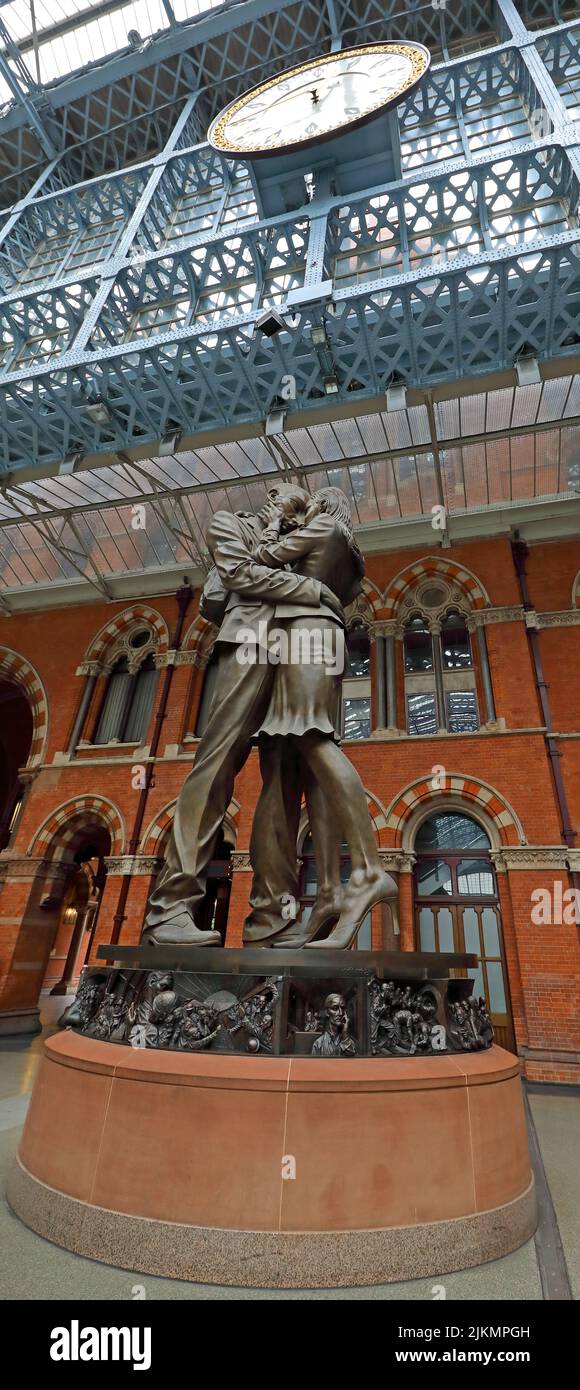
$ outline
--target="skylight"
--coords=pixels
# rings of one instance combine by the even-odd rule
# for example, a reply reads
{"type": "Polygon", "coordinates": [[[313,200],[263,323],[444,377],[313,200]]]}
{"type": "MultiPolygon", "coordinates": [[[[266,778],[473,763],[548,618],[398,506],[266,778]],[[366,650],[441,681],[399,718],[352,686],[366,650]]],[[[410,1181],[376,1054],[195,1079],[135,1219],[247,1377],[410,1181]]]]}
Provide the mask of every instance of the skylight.
{"type": "MultiPolygon", "coordinates": [[[[170,28],[172,13],[176,22],[183,23],[219,6],[224,0],[134,0],[8,0],[7,4],[0,0],[0,16],[11,37],[17,44],[33,81],[44,85],[92,63],[100,61],[134,42],[138,47],[138,39],[145,43],[153,36],[170,28]]],[[[9,101],[12,95],[4,78],[0,77],[0,102],[9,101]]]]}

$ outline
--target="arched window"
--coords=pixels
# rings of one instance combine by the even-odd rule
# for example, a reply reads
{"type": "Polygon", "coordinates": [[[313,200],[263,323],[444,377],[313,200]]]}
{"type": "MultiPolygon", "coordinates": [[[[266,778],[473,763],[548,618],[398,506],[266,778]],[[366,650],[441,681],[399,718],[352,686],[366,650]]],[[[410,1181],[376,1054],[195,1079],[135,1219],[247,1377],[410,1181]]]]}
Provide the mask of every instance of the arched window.
{"type": "Polygon", "coordinates": [[[495,875],[489,852],[490,842],[485,830],[471,818],[458,812],[436,812],[421,825],[415,840],[415,910],[417,945],[420,950],[432,952],[470,952],[478,957],[478,965],[466,972],[474,981],[474,994],[485,998],[496,1032],[496,1042],[513,1051],[514,1043],[503,949],[500,910],[495,875]]]}
{"type": "MultiPolygon", "coordinates": [[[[312,837],[309,833],[304,841],[302,852],[302,866],[300,888],[302,911],[302,920],[307,922],[313,909],[318,893],[318,882],[312,837]]],[[[358,934],[356,945],[357,949],[364,950],[371,950],[371,913],[369,912],[358,934]]],[[[347,844],[343,841],[341,846],[340,875],[342,885],[347,882],[351,872],[351,862],[347,844]]],[[[329,935],[330,928],[321,935],[329,935]]]]}
{"type": "Polygon", "coordinates": [[[343,736],[347,739],[365,739],[371,736],[371,680],[370,643],[367,631],[362,625],[357,625],[347,632],[346,641],[348,657],[348,663],[343,681],[342,708],[343,736]]]}
{"type": "Polygon", "coordinates": [[[404,634],[404,659],[407,733],[432,735],[439,730],[455,733],[475,732],[479,727],[475,682],[470,639],[465,616],[458,610],[450,609],[439,619],[417,612],[407,622],[404,634]]]}
{"type": "Polygon", "coordinates": [[[100,745],[115,742],[133,744],[142,742],[147,733],[153,702],[157,677],[153,655],[151,652],[136,670],[131,671],[128,658],[122,655],[116,663],[110,673],[94,736],[93,743],[100,745]]]}

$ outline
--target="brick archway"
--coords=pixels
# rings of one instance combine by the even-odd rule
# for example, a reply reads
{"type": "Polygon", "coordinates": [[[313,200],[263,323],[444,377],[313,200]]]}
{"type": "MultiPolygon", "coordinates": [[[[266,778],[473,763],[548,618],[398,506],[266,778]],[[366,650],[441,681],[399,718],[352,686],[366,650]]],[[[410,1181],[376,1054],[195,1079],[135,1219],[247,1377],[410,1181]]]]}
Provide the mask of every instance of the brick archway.
{"type": "Polygon", "coordinates": [[[464,806],[465,813],[479,811],[483,819],[494,827],[499,844],[509,846],[526,844],[526,838],[519,818],[501,794],[493,787],[472,777],[457,773],[441,772],[441,787],[432,785],[435,778],[420,778],[412,783],[392,801],[387,812],[387,829],[391,848],[410,848],[406,843],[410,822],[416,823],[417,813],[422,806],[429,813],[444,810],[447,804],[450,811],[464,806]]]}
{"type": "Polygon", "coordinates": [[[27,767],[33,767],[42,763],[48,735],[48,703],[45,689],[37,672],[27,660],[18,653],[4,647],[0,647],[0,675],[19,688],[24,694],[30,706],[33,720],[33,732],[27,767]]]}
{"type": "Polygon", "coordinates": [[[358,617],[368,624],[375,623],[382,610],[382,599],[380,591],[374,583],[366,578],[362,579],[362,590],[359,596],[349,607],[346,611],[347,621],[347,626],[351,627],[358,617]]]}
{"type": "MultiPolygon", "coordinates": [[[[388,842],[387,813],[383,804],[365,788],[364,789],[370,817],[378,848],[385,848],[388,842]]],[[[297,841],[299,853],[301,853],[304,841],[310,832],[310,825],[306,806],[304,802],[301,810],[297,841]]]]}
{"type": "MultiPolygon", "coordinates": [[[[170,832],[174,819],[176,804],[176,799],[165,805],[148,827],[144,833],[141,843],[140,853],[145,856],[162,857],[166,840],[170,832]]],[[[229,829],[235,845],[237,840],[240,803],[233,797],[225,816],[224,824],[229,829]]]]}
{"type": "Polygon", "coordinates": [[[463,590],[471,608],[476,610],[490,605],[490,599],[484,587],[476,576],[464,566],[436,556],[427,556],[406,567],[388,585],[383,598],[383,606],[380,616],[384,621],[395,618],[399,603],[406,590],[422,578],[437,576],[450,581],[463,590]]]}
{"type": "Polygon", "coordinates": [[[26,855],[55,859],[63,859],[82,828],[88,828],[98,822],[106,827],[111,837],[111,856],[117,856],[123,854],[126,838],[124,821],[118,808],[105,797],[86,795],[74,798],[64,803],[49,815],[35,834],[26,855]]]}
{"type": "Polygon", "coordinates": [[[181,651],[192,653],[196,660],[196,664],[202,665],[207,663],[212,651],[218,629],[211,623],[204,619],[202,615],[198,613],[185,634],[181,646],[181,651]]]}
{"type": "Polygon", "coordinates": [[[164,618],[155,610],[145,603],[138,603],[116,614],[107,624],[102,627],[92,641],[84,657],[83,662],[98,662],[102,660],[106,651],[131,630],[143,626],[149,627],[155,635],[157,652],[161,654],[169,650],[169,632],[164,618]]]}

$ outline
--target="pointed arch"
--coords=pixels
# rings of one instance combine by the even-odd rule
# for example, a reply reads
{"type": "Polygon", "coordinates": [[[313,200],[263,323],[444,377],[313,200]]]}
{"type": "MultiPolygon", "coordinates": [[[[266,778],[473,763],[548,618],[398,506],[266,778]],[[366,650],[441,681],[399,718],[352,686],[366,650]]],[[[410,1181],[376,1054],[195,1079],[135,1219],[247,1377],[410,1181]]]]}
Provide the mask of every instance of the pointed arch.
{"type": "MultiPolygon", "coordinates": [[[[365,788],[364,789],[372,825],[379,848],[385,847],[387,831],[387,811],[381,802],[365,788]]],[[[304,803],[301,810],[297,840],[298,853],[301,854],[304,842],[310,831],[310,826],[306,804],[304,803]]]]}
{"type": "Polygon", "coordinates": [[[191,652],[195,665],[203,667],[207,664],[211,655],[218,630],[215,625],[209,622],[198,613],[187,631],[181,645],[181,652],[191,652]]]}
{"type": "Polygon", "coordinates": [[[395,618],[400,601],[407,590],[421,579],[436,576],[449,581],[462,590],[471,608],[478,609],[491,605],[489,595],[478,578],[464,566],[452,561],[436,556],[427,556],[407,566],[388,585],[383,598],[383,606],[380,616],[383,621],[395,618]]]}
{"type": "Polygon", "coordinates": [[[345,611],[347,628],[351,627],[358,621],[362,621],[365,626],[370,627],[377,619],[382,607],[382,600],[380,591],[374,583],[365,577],[362,581],[362,591],[358,597],[345,611]]]}
{"type": "Polygon", "coordinates": [[[159,612],[144,603],[137,603],[116,614],[99,631],[93,639],[83,659],[83,663],[103,663],[107,655],[126,639],[132,631],[144,627],[149,627],[157,654],[165,653],[169,648],[169,632],[165,620],[159,612]]]}
{"type": "Polygon", "coordinates": [[[33,724],[33,732],[27,767],[34,767],[42,763],[45,752],[48,734],[48,702],[45,689],[38,673],[28,660],[16,652],[5,647],[0,647],[0,675],[19,688],[25,696],[31,708],[33,724]]]}
{"type": "Polygon", "coordinates": [[[111,837],[111,855],[122,855],[126,841],[126,832],[123,818],[117,806],[107,798],[96,795],[76,796],[62,804],[48,816],[36,832],[27,850],[27,855],[55,859],[66,858],[67,850],[82,828],[91,826],[98,822],[105,826],[111,837]]]}
{"type": "MultiPolygon", "coordinates": [[[[140,853],[146,856],[158,857],[162,856],[166,840],[172,827],[177,803],[175,799],[166,804],[156,815],[145,831],[141,843],[140,853]]],[[[240,803],[233,797],[224,818],[224,831],[228,832],[234,848],[237,840],[240,803]]]]}

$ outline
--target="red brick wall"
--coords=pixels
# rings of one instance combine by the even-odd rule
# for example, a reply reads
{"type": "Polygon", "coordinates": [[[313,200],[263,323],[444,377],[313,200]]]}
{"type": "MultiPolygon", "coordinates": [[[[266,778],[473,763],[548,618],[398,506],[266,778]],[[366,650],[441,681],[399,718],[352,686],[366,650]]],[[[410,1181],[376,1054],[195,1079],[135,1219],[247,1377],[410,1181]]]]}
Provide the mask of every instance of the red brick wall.
{"type": "MultiPolygon", "coordinates": [[[[436,765],[494,788],[520,820],[529,845],[561,845],[560,816],[546,749],[525,626],[514,621],[487,625],[486,634],[497,713],[506,723],[508,733],[416,739],[377,739],[345,746],[381,814],[415,781],[429,776],[436,765]]],[[[70,763],[55,766],[53,757],[66,749],[85,679],[74,674],[100,628],[130,604],[96,604],[0,619],[0,644],[22,654],[37,670],[46,691],[49,713],[48,744],[43,764],[29,788],[26,805],[8,853],[25,858],[34,836],[48,815],[75,797],[96,794],[113,802],[121,814],[129,842],[140,794],[132,785],[132,750],[86,749],[70,763]]],[[[504,934],[517,1044],[539,1052],[579,1053],[578,928],[565,926],[537,927],[530,921],[531,891],[539,885],[551,889],[558,876],[569,886],[566,872],[530,868],[498,875],[504,934]]],[[[0,1009],[36,1002],[57,925],[58,913],[39,905],[51,885],[9,876],[0,893],[0,1009]]],[[[573,825],[580,829],[580,722],[578,717],[580,668],[580,626],[556,626],[540,631],[539,638],[556,733],[577,735],[560,741],[561,768],[573,825]]],[[[493,606],[519,606],[520,596],[507,539],[474,542],[442,551],[436,546],[367,557],[367,575],[383,595],[390,582],[407,566],[430,554],[466,567],[484,587],[493,606]]],[[[181,745],[184,733],[194,727],[204,674],[192,666],[176,667],[143,829],[176,798],[195,754],[196,743],[185,745],[185,756],[164,758],[166,746],[181,745]]],[[[531,599],[540,613],[569,609],[578,560],[577,546],[568,541],[531,547],[528,564],[531,599]]],[[[247,851],[259,780],[258,759],[253,752],[236,783],[235,796],[239,804],[237,851],[247,851]]],[[[138,941],[151,882],[148,876],[135,876],[131,882],[121,940],[138,941]]],[[[228,928],[228,945],[240,944],[251,875],[238,870],[233,877],[228,928]]],[[[112,872],[107,881],[93,947],[109,939],[122,879],[112,872]]],[[[401,946],[406,950],[414,947],[411,874],[400,874],[401,946]]],[[[532,1058],[525,1062],[530,1075],[566,1080],[575,1063],[532,1058]]],[[[171,635],[177,616],[173,596],[147,600],[164,618],[171,635]]],[[[397,642],[400,725],[404,709],[401,643],[397,642]]],[[[384,827],[379,842],[387,849],[394,841],[384,827]]],[[[185,623],[188,628],[197,610],[193,603],[185,623]]],[[[483,716],[483,695],[478,673],[478,698],[483,716]]],[[[160,672],[155,702],[159,702],[163,677],[160,672]]],[[[89,727],[101,697],[96,692],[89,727]]],[[[154,726],[154,709],[146,742],[150,742],[154,726]]],[[[373,939],[378,943],[380,925],[376,920],[373,939]]]]}

